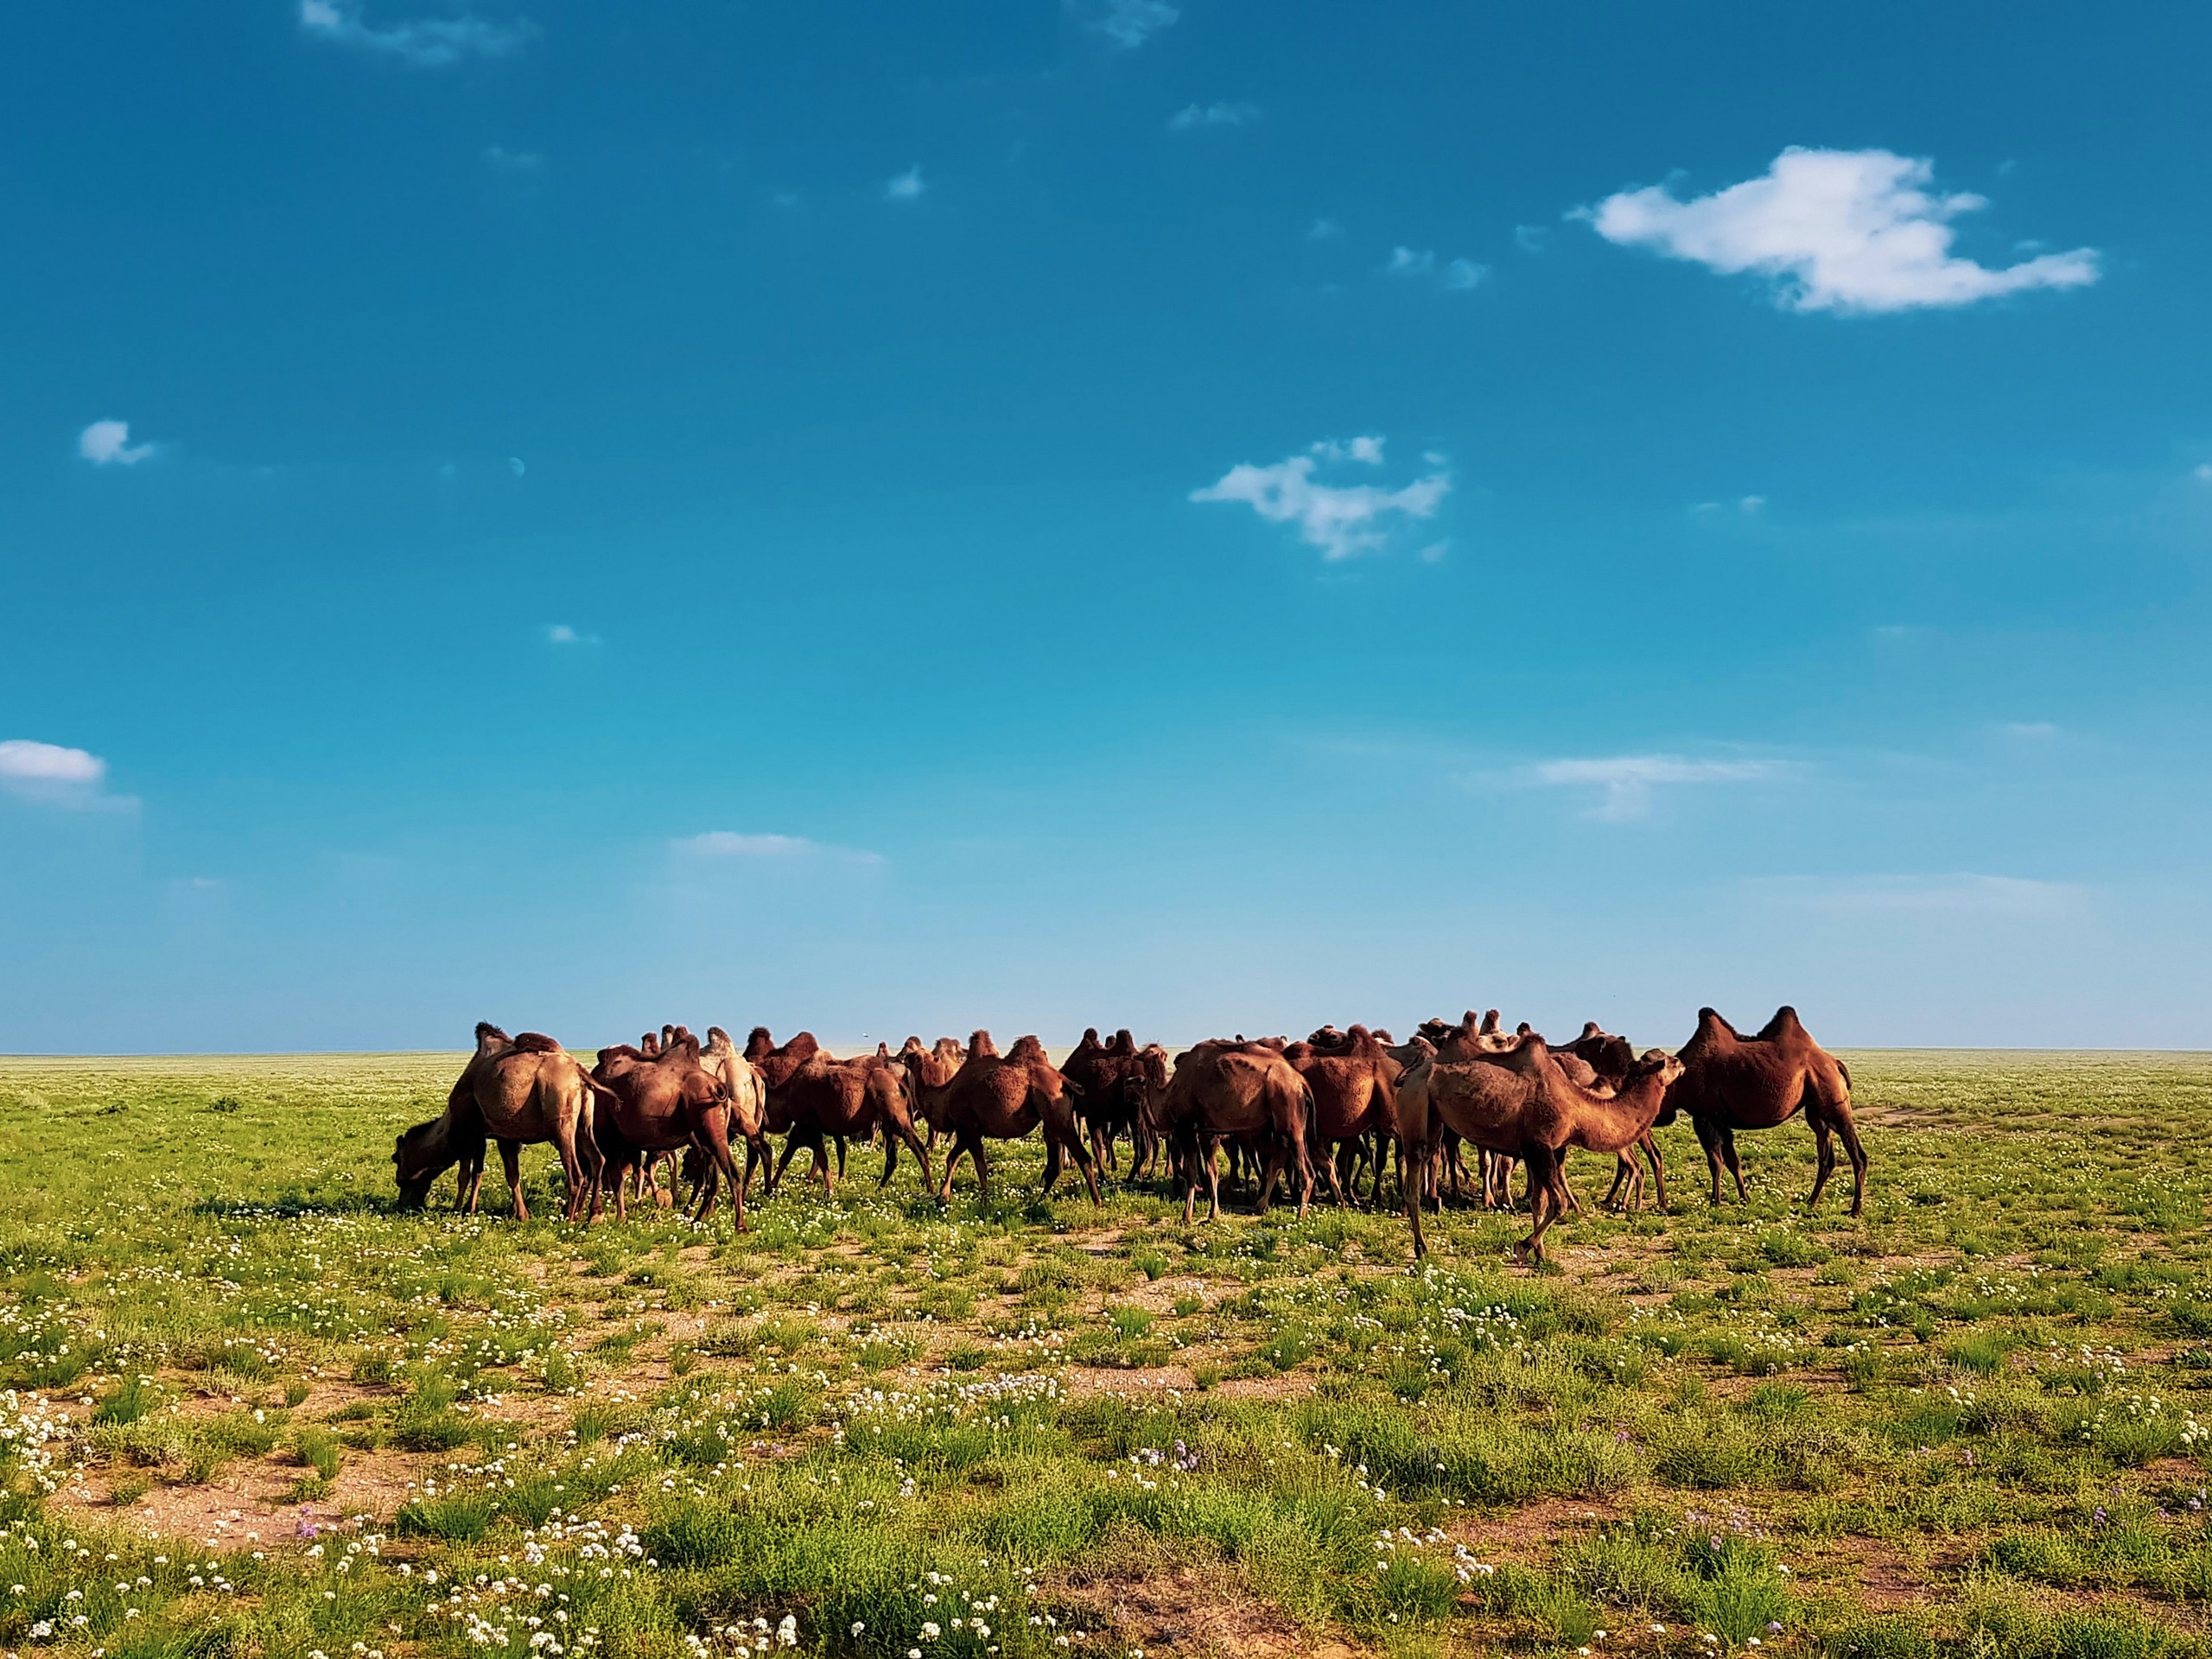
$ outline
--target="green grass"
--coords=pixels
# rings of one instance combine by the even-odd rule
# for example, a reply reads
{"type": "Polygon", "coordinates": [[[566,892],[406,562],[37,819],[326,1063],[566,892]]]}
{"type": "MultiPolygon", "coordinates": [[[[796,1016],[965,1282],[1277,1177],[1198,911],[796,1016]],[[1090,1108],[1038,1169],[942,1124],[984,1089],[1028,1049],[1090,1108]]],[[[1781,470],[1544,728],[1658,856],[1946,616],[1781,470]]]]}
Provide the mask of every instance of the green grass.
{"type": "MultiPolygon", "coordinates": [[[[1013,1149],[984,1207],[966,1185],[943,1208],[861,1146],[835,1204],[796,1177],[741,1236],[646,1207],[626,1227],[567,1228],[550,1157],[526,1154],[532,1223],[512,1224],[495,1171],[486,1215],[397,1214],[389,1204],[391,1135],[438,1109],[456,1063],[447,1056],[0,1063],[0,1649],[110,1659],[717,1658],[801,1649],[898,1659],[1108,1659],[1230,1643],[1274,1653],[1326,1637],[1397,1659],[1495,1653],[2172,1656],[2212,1653],[2212,1059],[2185,1056],[1851,1055],[1873,1170],[1866,1215],[1803,1211],[1813,1143],[1802,1124],[1741,1139],[1752,1199],[1712,1209],[1688,1128],[1666,1130],[1673,1213],[1573,1217],[1554,1232],[1557,1270],[1531,1274],[1505,1260],[1517,1221],[1462,1210],[1432,1217],[1433,1257],[1414,1271],[1401,1217],[1326,1209],[1185,1227],[1172,1195],[1109,1185],[1107,1205],[1037,1198],[1039,1148],[1013,1149]],[[1144,1608],[1192,1604],[1193,1627],[1144,1608]]],[[[1602,1193],[1599,1161],[1583,1159],[1578,1190],[1602,1193]]]]}

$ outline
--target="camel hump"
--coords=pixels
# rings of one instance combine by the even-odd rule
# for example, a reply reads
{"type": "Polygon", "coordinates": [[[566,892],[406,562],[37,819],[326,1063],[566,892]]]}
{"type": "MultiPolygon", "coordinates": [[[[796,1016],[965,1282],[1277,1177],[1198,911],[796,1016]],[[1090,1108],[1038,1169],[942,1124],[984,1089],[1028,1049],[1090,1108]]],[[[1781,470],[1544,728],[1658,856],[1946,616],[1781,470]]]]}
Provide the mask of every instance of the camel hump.
{"type": "Polygon", "coordinates": [[[1782,1005],[1758,1034],[1758,1039],[1771,1041],[1785,1036],[1804,1034],[1805,1029],[1794,1006],[1782,1005]]]}
{"type": "Polygon", "coordinates": [[[1034,1034],[1025,1034],[1015,1041],[1007,1058],[1020,1059],[1042,1057],[1044,1053],[1043,1046],[1039,1039],[1034,1034]]]}
{"type": "Polygon", "coordinates": [[[480,1044],[489,1040],[505,1043],[511,1040],[504,1030],[487,1021],[479,1021],[474,1027],[475,1040],[480,1044]]]}
{"type": "MultiPolygon", "coordinates": [[[[1501,1012],[1494,1007],[1484,1011],[1481,1017],[1479,1029],[1482,1033],[1496,1033],[1502,1029],[1501,1012]]],[[[1465,1016],[1468,1020],[1472,1020],[1475,1017],[1471,1010],[1465,1016]]]]}
{"type": "Polygon", "coordinates": [[[709,1051],[718,1053],[727,1053],[733,1051],[734,1046],[728,1032],[718,1026],[710,1026],[708,1033],[707,1046],[709,1051]]]}
{"type": "Polygon", "coordinates": [[[1086,1027],[1084,1032],[1081,1043],[1077,1046],[1083,1047],[1093,1047],[1101,1046],[1100,1034],[1096,1027],[1086,1027]]]}
{"type": "Polygon", "coordinates": [[[1116,1030],[1111,1046],[1111,1051],[1120,1054],[1133,1055],[1139,1051],[1129,1028],[1122,1027],[1116,1030]]]}
{"type": "Polygon", "coordinates": [[[998,1052],[988,1029],[978,1028],[971,1033],[969,1046],[971,1055],[981,1058],[998,1058],[998,1052]]]}
{"type": "Polygon", "coordinates": [[[562,1046],[550,1036],[533,1032],[524,1032],[514,1038],[512,1046],[517,1052],[526,1052],[551,1053],[562,1052],[562,1046]]]}
{"type": "Polygon", "coordinates": [[[1587,1040],[1601,1037],[1605,1034],[1599,1023],[1593,1020],[1586,1020],[1580,1040],[1587,1040]]]}

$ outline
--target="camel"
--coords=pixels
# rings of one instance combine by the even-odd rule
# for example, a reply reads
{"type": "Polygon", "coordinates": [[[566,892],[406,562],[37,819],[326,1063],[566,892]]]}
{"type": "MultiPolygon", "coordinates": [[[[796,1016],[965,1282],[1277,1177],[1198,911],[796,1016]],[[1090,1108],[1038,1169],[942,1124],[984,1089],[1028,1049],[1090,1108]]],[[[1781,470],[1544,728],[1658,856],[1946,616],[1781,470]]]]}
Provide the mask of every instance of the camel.
{"type": "Polygon", "coordinates": [[[1116,1141],[1121,1134],[1128,1134],[1132,1143],[1133,1170],[1147,1148],[1140,1145],[1141,1092],[1128,1090],[1127,1081],[1141,1073],[1138,1046],[1128,1028],[1117,1029],[1111,1044],[1101,1044],[1096,1027],[1086,1028],[1082,1040],[1058,1069],[1078,1090],[1095,1164],[1103,1172],[1116,1168],[1116,1141]]]}
{"type": "Polygon", "coordinates": [[[722,1179],[731,1185],[738,1231],[746,1230],[744,1197],[729,1147],[733,1090],[720,1071],[706,1068],[696,1039],[684,1033],[652,1058],[626,1045],[601,1051],[591,1075],[608,1090],[612,1100],[599,1114],[597,1134],[614,1175],[618,1218],[626,1220],[626,1168],[668,1150],[691,1148],[700,1153],[705,1165],[697,1188],[692,1219],[701,1222],[712,1213],[722,1179]]]}
{"type": "Polygon", "coordinates": [[[530,1218],[519,1177],[519,1148],[525,1142],[552,1141],[560,1155],[568,1192],[565,1220],[599,1214],[602,1160],[594,1136],[594,1098],[607,1092],[556,1039],[532,1032],[513,1038],[486,1021],[476,1027],[476,1047],[448,1095],[446,1109],[439,1117],[413,1127],[396,1138],[393,1157],[402,1208],[421,1208],[438,1176],[459,1160],[464,1163],[455,1204],[474,1212],[481,1183],[485,1139],[497,1141],[517,1220],[530,1218]]]}
{"type": "Polygon", "coordinates": [[[938,1084],[928,1082],[924,1055],[912,1052],[905,1057],[908,1083],[919,1110],[953,1136],[937,1197],[949,1202],[954,1171],[963,1154],[974,1162],[980,1197],[988,1201],[989,1173],[984,1140],[1018,1140],[1041,1125],[1047,1149],[1042,1190],[1049,1195],[1067,1160],[1077,1165],[1094,1205],[1101,1202],[1096,1172],[1076,1124],[1076,1090],[1066,1077],[1049,1062],[1035,1036],[1023,1036],[1006,1056],[1000,1056],[988,1030],[977,1030],[970,1039],[968,1058],[950,1078],[938,1084]]]}
{"type": "MultiPolygon", "coordinates": [[[[1426,1061],[1408,1074],[1399,1090],[1401,1132],[1410,1144],[1428,1145],[1446,1124],[1482,1150],[1516,1156],[1529,1166],[1532,1231],[1516,1248],[1516,1256],[1543,1262],[1543,1234],[1566,1206],[1558,1176],[1560,1154],[1569,1146],[1617,1153],[1635,1142],[1662,1109],[1668,1086],[1681,1074],[1681,1064],[1656,1049],[1637,1062],[1619,1090],[1607,1096],[1585,1088],[1565,1077],[1541,1037],[1530,1032],[1507,1054],[1478,1059],[1426,1061]]],[[[1418,1257],[1427,1252],[1420,1223],[1421,1182],[1408,1182],[1406,1207],[1418,1257]]]]}
{"type": "MultiPolygon", "coordinates": [[[[831,1170],[825,1140],[835,1139],[841,1153],[847,1138],[872,1139],[878,1128],[883,1129],[886,1160],[880,1185],[887,1185],[894,1175],[899,1146],[905,1143],[922,1167],[925,1188],[931,1184],[928,1154],[914,1127],[912,1112],[901,1072],[888,1056],[867,1055],[840,1061],[825,1053],[810,1033],[801,1032],[781,1047],[773,1046],[766,1027],[754,1027],[744,1055],[758,1068],[766,1085],[765,1128],[786,1132],[785,1152],[768,1171],[768,1191],[775,1191],[792,1157],[804,1147],[813,1154],[810,1179],[818,1175],[833,1195],[837,1177],[831,1170]]],[[[753,1165],[748,1150],[747,1179],[753,1165]]]]}
{"type": "MultiPolygon", "coordinates": [[[[1371,1134],[1395,1142],[1398,1130],[1395,1089],[1401,1068],[1365,1027],[1356,1023],[1344,1033],[1325,1026],[1303,1043],[1287,1046],[1283,1056],[1306,1083],[1314,1103],[1309,1133],[1314,1152],[1340,1208],[1345,1200],[1336,1154],[1339,1145],[1363,1146],[1371,1134]]],[[[1375,1164],[1375,1197],[1379,1202],[1382,1158],[1379,1149],[1375,1164]]],[[[1400,1162],[1402,1179],[1406,1165],[1402,1153],[1400,1162]]]]}
{"type": "Polygon", "coordinates": [[[1209,1222],[1220,1213],[1217,1154],[1222,1143],[1232,1138],[1266,1153],[1258,1208],[1265,1215],[1275,1185],[1288,1166],[1296,1173],[1299,1217],[1307,1214],[1315,1179],[1307,1142],[1314,1109],[1313,1091],[1281,1051],[1268,1042],[1203,1042],[1178,1058],[1161,1098],[1147,1101],[1147,1113],[1170,1134],[1173,1166],[1185,1187],[1185,1224],[1192,1223],[1201,1173],[1209,1195],[1209,1222]]]}
{"type": "Polygon", "coordinates": [[[1794,1008],[1785,1004],[1753,1038],[1744,1039],[1713,1008],[1701,1007],[1694,1036],[1677,1052],[1685,1071],[1669,1097],[1667,1122],[1677,1109],[1688,1115],[1709,1163],[1712,1204],[1720,1203],[1720,1173],[1724,1160],[1743,1202],[1749,1198],[1734,1144],[1735,1131],[1776,1128],[1802,1109],[1815,1135],[1819,1164],[1807,1207],[1816,1206],[1837,1163],[1833,1139],[1840,1135],[1853,1169],[1853,1216],[1861,1213],[1867,1162],[1853,1117],[1848,1069],[1809,1036],[1794,1008]]]}
{"type": "MultiPolygon", "coordinates": [[[[925,1049],[918,1036],[910,1036],[893,1061],[904,1067],[911,1057],[918,1057],[922,1062],[922,1076],[933,1087],[941,1087],[950,1081],[967,1058],[967,1049],[952,1037],[941,1037],[931,1046],[925,1049]]],[[[915,1109],[917,1121],[925,1134],[926,1146],[935,1148],[938,1129],[918,1100],[915,1109]]]]}

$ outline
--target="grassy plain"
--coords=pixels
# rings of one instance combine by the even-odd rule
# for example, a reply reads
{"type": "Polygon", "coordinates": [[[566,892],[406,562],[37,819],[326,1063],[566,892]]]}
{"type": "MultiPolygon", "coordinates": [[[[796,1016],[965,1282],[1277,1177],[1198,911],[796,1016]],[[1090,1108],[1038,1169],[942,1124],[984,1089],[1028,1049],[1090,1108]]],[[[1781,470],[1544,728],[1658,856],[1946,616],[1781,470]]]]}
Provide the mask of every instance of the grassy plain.
{"type": "MultiPolygon", "coordinates": [[[[1191,1227],[1153,1192],[1037,1200],[1037,1147],[1018,1151],[987,1209],[966,1181],[944,1209],[861,1148],[834,1203],[795,1178],[741,1236],[658,1214],[588,1230],[389,1209],[391,1136],[438,1108],[458,1061],[447,1056],[0,1062],[0,1647],[112,1659],[697,1656],[798,1650],[886,1659],[1119,1659],[1178,1654],[1758,1653],[2099,1658],[2212,1653],[2207,1459],[2212,1459],[2212,1057],[1886,1052],[1850,1056],[1873,1165],[1866,1216],[1803,1212],[1812,1140],[1802,1124],[1743,1140],[1753,1201],[1710,1209],[1693,1138],[1669,1129],[1673,1214],[1574,1218],[1553,1234],[1558,1267],[1534,1274],[1503,1262],[1511,1219],[1449,1211],[1418,1271],[1399,1217],[1321,1209],[1191,1227]]],[[[527,1160],[537,1211],[557,1218],[549,1154],[527,1160]]],[[[1586,1199],[1605,1181],[1587,1157],[1573,1172],[1586,1199]]]]}

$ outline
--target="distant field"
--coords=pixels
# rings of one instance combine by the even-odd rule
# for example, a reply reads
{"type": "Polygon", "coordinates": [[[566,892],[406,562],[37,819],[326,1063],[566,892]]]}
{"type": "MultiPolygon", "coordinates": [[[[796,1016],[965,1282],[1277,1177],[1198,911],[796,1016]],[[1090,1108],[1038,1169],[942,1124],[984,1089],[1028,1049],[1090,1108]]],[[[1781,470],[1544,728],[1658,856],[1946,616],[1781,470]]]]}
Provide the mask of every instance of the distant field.
{"type": "MultiPolygon", "coordinates": [[[[1872,1166],[1866,1217],[1803,1212],[1813,1141],[1802,1124],[1742,1140],[1753,1203],[1713,1210],[1688,1126],[1666,1130],[1673,1213],[1574,1217],[1553,1232],[1557,1268],[1534,1274],[1503,1261],[1516,1219],[1448,1211],[1418,1272],[1395,1212],[1234,1213],[1192,1229],[1154,1191],[1036,1201],[1039,1148],[1022,1147],[987,1210],[965,1173],[948,1211],[860,1147],[834,1204],[795,1177],[741,1236],[649,1212],[626,1225],[510,1224],[495,1165],[479,1218],[390,1211],[391,1136],[441,1107],[457,1055],[0,1062],[0,1652],[52,1648],[88,1659],[404,1659],[404,1655],[712,1656],[798,1649],[881,1659],[1120,1659],[1179,1654],[1714,1653],[2111,1656],[2212,1653],[2212,1056],[1859,1052],[1848,1056],[1872,1166]]],[[[557,1216],[550,1153],[525,1157],[538,1215],[557,1216]]],[[[1571,1173],[1593,1204],[1609,1173],[1584,1155],[1571,1173]]]]}

